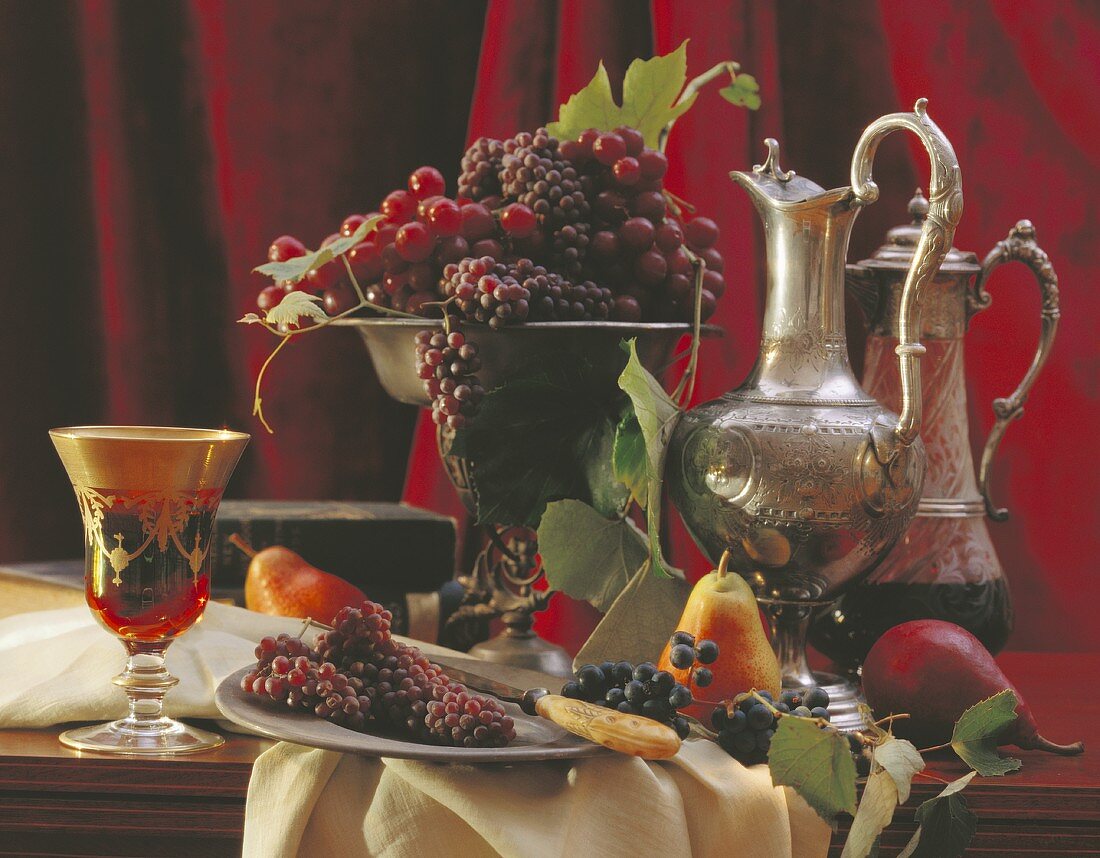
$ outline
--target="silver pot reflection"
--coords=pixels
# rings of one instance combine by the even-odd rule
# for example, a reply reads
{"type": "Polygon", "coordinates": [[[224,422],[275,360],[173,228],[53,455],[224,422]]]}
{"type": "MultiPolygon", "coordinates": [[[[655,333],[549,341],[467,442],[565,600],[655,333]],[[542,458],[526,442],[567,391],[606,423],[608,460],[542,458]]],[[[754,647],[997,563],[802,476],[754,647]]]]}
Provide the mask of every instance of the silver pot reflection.
{"type": "Polygon", "coordinates": [[[764,222],[768,261],[763,337],[756,365],[742,386],[687,413],[676,428],[670,446],[667,475],[673,499],[693,536],[713,559],[730,549],[734,568],[749,581],[770,618],[785,687],[825,684],[835,702],[835,722],[848,728],[859,724],[856,688],[838,677],[812,675],[803,649],[809,616],[867,573],[894,546],[916,512],[926,460],[919,436],[922,411],[920,375],[920,291],[934,276],[950,243],[962,209],[961,177],[951,144],[928,116],[922,99],[913,112],[881,117],[863,132],[852,161],[852,186],[828,190],[779,167],[777,142],[768,140],[769,158],[751,173],[735,172],[730,176],[749,193],[764,222]],[[861,388],[849,366],[844,319],[845,258],[851,228],[861,208],[879,197],[870,169],[880,139],[898,128],[915,132],[932,157],[930,207],[903,289],[898,357],[903,396],[900,415],[887,410],[861,388]]]}

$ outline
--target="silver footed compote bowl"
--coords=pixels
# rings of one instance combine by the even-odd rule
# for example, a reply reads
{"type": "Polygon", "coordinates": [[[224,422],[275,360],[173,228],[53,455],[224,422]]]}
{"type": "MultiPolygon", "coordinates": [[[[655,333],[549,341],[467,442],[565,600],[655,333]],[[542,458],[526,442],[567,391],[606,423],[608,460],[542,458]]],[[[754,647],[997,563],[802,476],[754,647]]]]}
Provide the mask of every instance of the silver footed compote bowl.
{"type": "MultiPolygon", "coordinates": [[[[482,636],[490,620],[499,618],[505,627],[502,633],[469,649],[472,654],[489,660],[564,676],[572,675],[572,662],[565,650],[540,638],[532,629],[534,613],[545,607],[551,593],[535,586],[543,574],[537,562],[537,537],[531,528],[499,523],[482,523],[489,541],[475,562],[475,569],[457,578],[466,590],[463,604],[448,620],[444,631],[448,644],[465,648],[482,636]]],[[[669,361],[679,340],[691,332],[692,325],[680,323],[635,323],[586,321],[529,323],[493,331],[482,325],[468,324],[461,328],[468,341],[478,346],[481,368],[477,374],[484,388],[489,391],[564,354],[582,357],[594,375],[597,388],[606,390],[609,403],[620,393],[617,382],[624,359],[619,343],[635,338],[639,359],[648,370],[659,375],[669,361]]],[[[355,318],[336,323],[355,328],[364,340],[381,383],[389,395],[401,402],[426,407],[431,405],[416,370],[413,348],[416,331],[441,326],[442,320],[355,318]]],[[[477,512],[477,463],[452,452],[453,431],[441,426],[437,431],[438,448],[444,467],[464,506],[474,516],[477,512]]],[[[707,326],[703,333],[714,334],[718,330],[707,326]]]]}
{"type": "Polygon", "coordinates": [[[950,243],[962,206],[959,170],[951,145],[927,115],[922,99],[913,112],[884,116],[867,128],[857,146],[852,165],[852,186],[829,190],[779,167],[777,142],[768,139],[769,156],[763,165],[730,176],[748,192],[764,222],[768,258],[766,303],[760,353],[750,376],[736,389],[685,414],[670,441],[667,475],[673,500],[696,540],[713,559],[730,550],[732,567],[749,581],[770,620],[784,687],[824,686],[830,695],[832,722],[843,729],[861,726],[858,689],[846,679],[810,671],[805,654],[806,633],[813,612],[831,603],[844,589],[868,574],[896,544],[918,509],[926,458],[918,435],[921,423],[919,296],[924,285],[933,278],[950,243]],[[897,128],[911,130],[922,140],[932,159],[930,206],[902,293],[897,349],[903,392],[900,416],[886,409],[861,389],[849,365],[844,320],[845,260],[851,227],[861,208],[878,198],[870,169],[879,140],[897,128]]]}

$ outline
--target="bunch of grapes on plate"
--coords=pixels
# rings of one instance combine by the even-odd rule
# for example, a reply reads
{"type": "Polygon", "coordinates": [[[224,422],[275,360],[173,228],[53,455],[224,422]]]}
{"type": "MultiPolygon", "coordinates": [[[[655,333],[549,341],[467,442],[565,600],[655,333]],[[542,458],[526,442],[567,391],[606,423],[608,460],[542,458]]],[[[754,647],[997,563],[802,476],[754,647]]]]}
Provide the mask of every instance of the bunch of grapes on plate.
{"type": "Polygon", "coordinates": [[[289,634],[262,638],[256,649],[257,663],[240,681],[243,690],[283,704],[295,711],[305,711],[352,730],[363,731],[371,723],[393,729],[413,739],[430,744],[463,747],[503,747],[516,737],[514,723],[497,699],[472,692],[463,685],[451,682],[440,667],[432,663],[417,647],[397,641],[390,634],[392,614],[377,603],[366,601],[358,607],[343,607],[333,620],[333,630],[319,632],[312,647],[289,634]]]}

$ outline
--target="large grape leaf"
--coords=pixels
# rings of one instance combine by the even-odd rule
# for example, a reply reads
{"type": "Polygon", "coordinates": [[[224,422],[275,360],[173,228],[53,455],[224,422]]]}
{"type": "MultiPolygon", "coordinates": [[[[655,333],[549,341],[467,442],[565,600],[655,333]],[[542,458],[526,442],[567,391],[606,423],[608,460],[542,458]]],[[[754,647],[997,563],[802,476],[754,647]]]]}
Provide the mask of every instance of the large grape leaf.
{"type": "Polygon", "coordinates": [[[608,611],[647,558],[646,538],[629,519],[608,519],[592,507],[578,500],[566,499],[547,504],[538,528],[538,543],[545,576],[550,587],[574,598],[590,602],[600,611],[608,611]]]}
{"type": "Polygon", "coordinates": [[[915,813],[919,828],[898,858],[957,858],[963,854],[976,832],[977,821],[960,792],[978,773],[974,771],[951,783],[937,796],[923,803],[915,813]]]}
{"type": "Polygon", "coordinates": [[[999,737],[1007,727],[1016,720],[1017,697],[1011,689],[1005,689],[997,694],[976,704],[965,711],[956,723],[952,735],[951,746],[961,759],[983,776],[998,776],[1020,768],[1023,764],[1019,759],[1000,756],[997,750],[999,737]]]}
{"type": "Polygon", "coordinates": [[[625,659],[634,663],[657,660],[665,644],[676,628],[692,589],[680,570],[670,570],[678,577],[665,578],[650,574],[647,563],[643,563],[624,590],[620,593],[577,655],[574,663],[575,667],[588,663],[625,659]]]}
{"type": "Polygon", "coordinates": [[[626,124],[641,131],[648,146],[656,147],[661,129],[687,111],[694,103],[698,93],[693,93],[681,103],[677,103],[677,99],[687,83],[687,39],[677,49],[665,55],[654,57],[648,60],[635,59],[628,68],[624,76],[622,113],[626,124]]]}
{"type": "Polygon", "coordinates": [[[822,729],[811,719],[781,717],[770,747],[768,758],[773,784],[790,786],[827,822],[831,823],[840,811],[856,814],[856,773],[855,764],[846,738],[834,729],[822,729]]]}
{"type": "Polygon", "coordinates": [[[612,458],[613,471],[615,478],[628,488],[633,499],[641,506],[645,506],[648,487],[646,473],[647,454],[644,437],[632,408],[620,421],[616,428],[612,458]]]}
{"type": "Polygon", "coordinates": [[[897,786],[890,774],[883,769],[877,769],[868,778],[858,808],[844,844],[841,858],[866,858],[871,853],[877,838],[884,828],[890,824],[899,801],[897,786]]]}
{"type": "Polygon", "coordinates": [[[614,453],[617,435],[617,426],[609,420],[599,422],[596,431],[588,437],[588,449],[580,454],[583,464],[589,497],[594,508],[602,515],[609,518],[619,516],[623,513],[631,498],[631,491],[614,468],[614,453]]]}
{"type": "Polygon", "coordinates": [[[622,106],[615,103],[606,69],[601,62],[592,80],[560,107],[558,120],[547,125],[548,131],[560,139],[575,139],[582,131],[591,128],[607,132],[623,124],[642,131],[647,146],[656,147],[661,130],[691,107],[695,100],[694,94],[680,103],[676,103],[687,82],[686,39],[677,49],[668,54],[644,60],[636,59],[630,64],[624,77],[622,106]]]}
{"type": "Polygon", "coordinates": [[[659,574],[667,576],[671,574],[666,567],[660,544],[660,523],[663,468],[669,440],[681,413],[659,382],[639,361],[635,340],[630,340],[627,346],[628,362],[619,379],[619,386],[630,397],[645,444],[647,485],[645,502],[651,561],[654,569],[659,574]]]}
{"type": "Polygon", "coordinates": [[[606,368],[595,369],[578,356],[562,352],[553,360],[542,360],[537,367],[520,368],[506,383],[488,393],[480,406],[476,419],[456,433],[451,452],[471,460],[476,491],[477,522],[537,527],[548,502],[569,498],[610,506],[616,494],[625,499],[625,489],[614,488],[610,449],[621,404],[608,388],[606,368]]]}

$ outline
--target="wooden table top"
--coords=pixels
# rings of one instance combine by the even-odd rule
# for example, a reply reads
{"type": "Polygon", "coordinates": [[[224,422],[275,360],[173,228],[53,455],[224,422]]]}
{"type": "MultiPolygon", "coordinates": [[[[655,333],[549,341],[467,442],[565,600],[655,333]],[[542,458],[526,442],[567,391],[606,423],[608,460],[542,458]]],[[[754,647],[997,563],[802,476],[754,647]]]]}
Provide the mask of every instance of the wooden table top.
{"type": "MultiPolygon", "coordinates": [[[[254,759],[273,743],[263,739],[219,731],[228,738],[224,747],[205,754],[157,759],[102,756],[72,751],[56,741],[60,727],[43,730],[0,730],[0,855],[239,856],[245,796],[254,759]]],[[[1100,653],[1003,653],[997,660],[1033,708],[1042,733],[1055,742],[1085,741],[1087,753],[1076,757],[1060,757],[1034,751],[1004,750],[1023,759],[1023,769],[1002,778],[977,778],[963,792],[978,818],[978,832],[967,855],[1100,855],[1100,725],[1091,696],[1093,680],[1100,676],[1100,653]]],[[[942,783],[920,778],[914,781],[913,795],[884,835],[880,855],[894,855],[911,837],[916,806],[942,789],[942,783]]],[[[968,769],[948,751],[928,754],[929,771],[949,781],[964,775],[968,769]]],[[[51,608],[83,600],[71,592],[52,594],[51,608]]],[[[838,856],[848,820],[842,822],[830,854],[838,856]]],[[[0,593],[13,594],[12,581],[0,572],[0,593]]]]}

